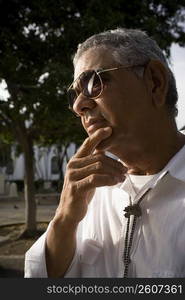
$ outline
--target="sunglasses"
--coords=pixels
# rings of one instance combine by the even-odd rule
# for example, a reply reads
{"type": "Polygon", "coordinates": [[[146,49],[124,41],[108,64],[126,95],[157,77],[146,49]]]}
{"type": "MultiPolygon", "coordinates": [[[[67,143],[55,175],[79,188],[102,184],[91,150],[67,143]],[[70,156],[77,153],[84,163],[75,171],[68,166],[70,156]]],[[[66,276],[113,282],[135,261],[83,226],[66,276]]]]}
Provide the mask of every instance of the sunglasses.
{"type": "Polygon", "coordinates": [[[122,68],[128,68],[142,66],[143,68],[143,65],[136,65],[134,66],[122,66],[113,68],[96,70],[88,70],[80,74],[76,79],[69,87],[67,91],[69,108],[71,110],[76,114],[73,109],[74,105],[75,102],[77,98],[81,93],[85,96],[89,98],[94,99],[98,98],[102,93],[104,88],[104,84],[100,75],[101,74],[103,73],[121,69],[122,68]]]}

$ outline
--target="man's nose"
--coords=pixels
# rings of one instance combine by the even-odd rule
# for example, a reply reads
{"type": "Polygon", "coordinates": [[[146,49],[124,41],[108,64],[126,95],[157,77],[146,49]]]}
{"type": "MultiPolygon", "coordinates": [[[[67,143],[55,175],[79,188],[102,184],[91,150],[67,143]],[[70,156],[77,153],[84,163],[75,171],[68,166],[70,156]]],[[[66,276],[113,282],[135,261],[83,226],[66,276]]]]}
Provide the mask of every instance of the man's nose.
{"type": "Polygon", "coordinates": [[[73,106],[73,109],[76,114],[80,116],[83,116],[84,112],[88,111],[86,110],[90,110],[93,109],[96,105],[96,101],[95,103],[94,99],[84,96],[81,92],[80,94],[77,98],[73,106]]]}

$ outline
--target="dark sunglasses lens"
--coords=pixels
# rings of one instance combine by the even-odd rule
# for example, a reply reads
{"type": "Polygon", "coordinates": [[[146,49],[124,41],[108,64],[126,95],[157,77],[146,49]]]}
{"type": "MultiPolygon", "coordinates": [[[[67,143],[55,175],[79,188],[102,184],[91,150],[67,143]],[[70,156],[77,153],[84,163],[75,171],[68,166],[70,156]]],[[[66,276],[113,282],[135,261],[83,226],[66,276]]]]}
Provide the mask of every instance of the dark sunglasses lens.
{"type": "Polygon", "coordinates": [[[69,108],[72,109],[75,101],[78,95],[81,93],[87,97],[92,97],[92,98],[96,97],[101,93],[102,85],[99,75],[93,70],[88,70],[90,71],[83,72],[75,82],[74,87],[74,88],[69,89],[67,93],[68,94],[68,98],[69,108]]]}
{"type": "Polygon", "coordinates": [[[68,97],[68,102],[70,110],[71,109],[73,109],[73,106],[75,101],[77,97],[77,95],[74,89],[70,88],[72,89],[69,89],[67,93],[68,97]]]}
{"type": "Polygon", "coordinates": [[[83,94],[88,97],[96,97],[100,94],[101,90],[101,82],[99,77],[95,71],[86,71],[88,72],[84,72],[83,76],[80,79],[80,84],[82,88],[83,94]]]}

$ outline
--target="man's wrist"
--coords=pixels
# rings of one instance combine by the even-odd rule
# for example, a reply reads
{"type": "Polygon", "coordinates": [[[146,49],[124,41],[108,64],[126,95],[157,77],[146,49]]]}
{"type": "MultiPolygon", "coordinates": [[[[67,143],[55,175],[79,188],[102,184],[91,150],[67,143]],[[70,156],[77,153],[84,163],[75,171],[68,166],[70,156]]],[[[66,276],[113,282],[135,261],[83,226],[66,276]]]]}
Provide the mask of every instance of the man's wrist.
{"type": "Polygon", "coordinates": [[[76,231],[78,224],[79,223],[73,220],[69,217],[65,215],[61,214],[59,214],[57,213],[54,217],[52,221],[52,225],[55,230],[60,229],[58,230],[65,229],[65,227],[69,234],[70,231],[76,231]]]}

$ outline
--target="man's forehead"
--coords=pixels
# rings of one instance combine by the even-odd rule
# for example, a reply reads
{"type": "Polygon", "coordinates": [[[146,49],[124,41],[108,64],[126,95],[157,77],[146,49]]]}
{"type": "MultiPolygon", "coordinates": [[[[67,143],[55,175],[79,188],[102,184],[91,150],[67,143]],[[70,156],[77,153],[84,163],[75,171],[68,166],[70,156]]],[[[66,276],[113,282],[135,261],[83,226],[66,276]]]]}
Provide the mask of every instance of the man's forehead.
{"type": "Polygon", "coordinates": [[[115,64],[114,60],[110,52],[105,49],[101,48],[91,48],[86,51],[81,55],[76,64],[74,72],[74,79],[75,79],[83,72],[87,70],[93,69],[96,70],[102,68],[106,68],[110,67],[115,64]]]}

